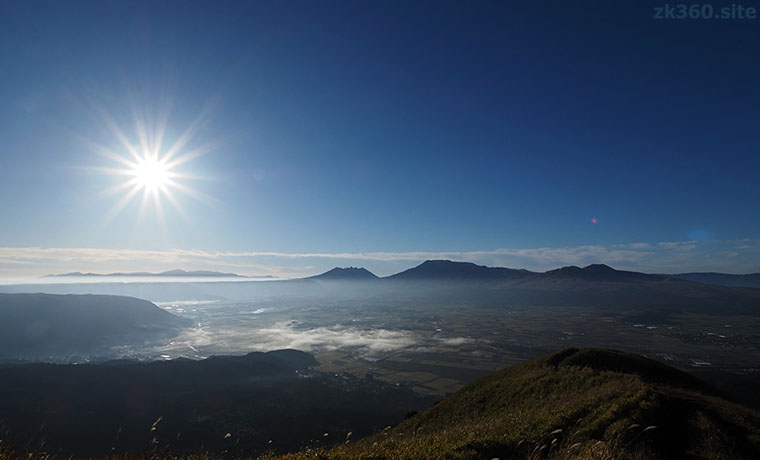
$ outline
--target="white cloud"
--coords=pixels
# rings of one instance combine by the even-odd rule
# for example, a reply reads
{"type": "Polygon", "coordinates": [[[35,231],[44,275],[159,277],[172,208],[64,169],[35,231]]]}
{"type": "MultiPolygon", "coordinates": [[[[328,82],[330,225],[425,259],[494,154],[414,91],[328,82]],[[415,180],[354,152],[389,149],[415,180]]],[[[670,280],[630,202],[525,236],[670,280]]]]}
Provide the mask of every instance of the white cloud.
{"type": "Polygon", "coordinates": [[[334,350],[346,348],[358,348],[370,353],[381,353],[394,351],[411,346],[415,343],[413,335],[406,331],[394,331],[383,329],[371,329],[367,330],[337,325],[330,327],[320,327],[309,329],[299,329],[288,323],[279,323],[269,328],[256,329],[257,342],[253,348],[260,350],[268,350],[290,348],[306,351],[325,350],[334,350]]]}
{"type": "Polygon", "coordinates": [[[475,339],[464,337],[453,337],[451,338],[443,338],[439,339],[442,344],[448,346],[455,347],[467,344],[475,343],[476,341],[475,339]]]}
{"type": "Polygon", "coordinates": [[[659,247],[671,249],[688,250],[695,249],[697,246],[697,242],[693,241],[687,241],[683,242],[662,242],[658,243],[659,247]]]}
{"type": "Polygon", "coordinates": [[[340,325],[324,326],[308,329],[298,328],[293,322],[287,321],[264,327],[220,328],[201,326],[184,330],[180,336],[173,339],[170,343],[151,349],[154,354],[168,354],[172,356],[188,356],[203,357],[215,354],[227,354],[254,351],[267,351],[290,348],[308,352],[329,351],[341,349],[350,350],[364,355],[381,354],[396,351],[416,344],[416,339],[411,332],[402,330],[394,331],[383,329],[362,329],[340,325]]]}

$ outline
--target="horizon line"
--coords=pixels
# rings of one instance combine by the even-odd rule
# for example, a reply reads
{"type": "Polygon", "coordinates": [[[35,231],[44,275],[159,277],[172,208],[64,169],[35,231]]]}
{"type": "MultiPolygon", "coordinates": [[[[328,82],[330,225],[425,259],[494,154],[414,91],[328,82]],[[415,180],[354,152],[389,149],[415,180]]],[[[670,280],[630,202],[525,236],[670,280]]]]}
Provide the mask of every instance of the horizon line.
{"type": "Polygon", "coordinates": [[[54,273],[85,272],[104,273],[163,272],[180,267],[190,271],[202,270],[232,273],[244,276],[304,277],[322,273],[337,266],[361,266],[381,276],[393,274],[412,264],[432,260],[453,260],[493,267],[520,267],[527,270],[541,272],[564,266],[585,266],[597,263],[604,263],[617,269],[647,273],[683,273],[706,272],[745,274],[760,272],[760,240],[743,239],[720,241],[671,241],[647,243],[641,242],[601,245],[591,244],[570,247],[504,248],[486,250],[456,251],[295,252],[259,251],[212,251],[193,249],[131,249],[30,247],[0,247],[0,278],[37,277],[54,273]]]}

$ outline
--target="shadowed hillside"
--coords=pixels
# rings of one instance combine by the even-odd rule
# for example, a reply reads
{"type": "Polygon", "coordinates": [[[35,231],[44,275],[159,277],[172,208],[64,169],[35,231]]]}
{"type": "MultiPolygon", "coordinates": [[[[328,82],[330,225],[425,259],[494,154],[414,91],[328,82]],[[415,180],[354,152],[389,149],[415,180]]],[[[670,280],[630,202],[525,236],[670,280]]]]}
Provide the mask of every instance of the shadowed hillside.
{"type": "Polygon", "coordinates": [[[47,364],[0,365],[0,439],[18,451],[40,450],[63,457],[73,456],[136,455],[148,449],[176,455],[190,453],[211,453],[230,456],[254,456],[272,449],[282,452],[293,451],[315,442],[324,444],[351,431],[357,436],[365,436],[400,419],[408,412],[430,406],[432,399],[375,380],[310,370],[318,363],[312,355],[297,350],[279,350],[265,353],[255,352],[242,356],[219,356],[197,361],[185,359],[144,363],[121,360],[98,364],[71,365],[47,364]]]}
{"type": "Polygon", "coordinates": [[[594,349],[566,349],[558,353],[514,366],[484,377],[443,400],[432,408],[368,438],[331,449],[289,455],[280,459],[314,458],[327,459],[506,459],[751,459],[760,458],[760,414],[722,398],[711,388],[685,373],[639,356],[620,352],[594,349]]]}
{"type": "MultiPolygon", "coordinates": [[[[41,411],[55,424],[39,428],[39,420],[29,420],[24,435],[46,430],[52,443],[78,442],[78,453],[96,453],[111,445],[139,444],[153,437],[154,446],[146,450],[148,458],[163,458],[170,452],[196,453],[200,459],[211,458],[208,448],[237,457],[259,452],[269,460],[322,459],[458,459],[581,459],[678,460],[760,459],[760,413],[730,401],[695,377],[641,356],[611,350],[571,348],[501,370],[476,381],[420,413],[410,414],[395,426],[388,426],[361,440],[362,431],[351,427],[376,425],[413,400],[377,387],[374,392],[356,390],[335,392],[326,381],[314,382],[309,379],[281,380],[314,364],[313,358],[301,352],[286,351],[211,359],[199,362],[180,361],[142,365],[113,363],[106,366],[26,366],[6,369],[4,382],[16,382],[17,392],[30,381],[22,376],[45,373],[62,383],[56,397],[73,392],[74,376],[79,371],[79,399],[69,399],[69,409],[86,417],[72,425],[55,426],[65,405],[52,412],[41,411]],[[126,391],[121,397],[103,396],[113,407],[94,413],[101,421],[90,420],[101,392],[126,391]],[[151,396],[153,402],[136,413],[139,394],[151,396]],[[276,451],[301,445],[299,452],[277,456],[276,451]],[[81,387],[102,388],[91,395],[81,387]],[[132,416],[138,429],[128,428],[132,416]]],[[[15,460],[19,458],[0,447],[0,460],[15,460]]],[[[21,401],[19,408],[35,407],[21,401]]]]}
{"type": "Polygon", "coordinates": [[[59,356],[69,353],[93,353],[104,347],[127,345],[172,336],[180,329],[190,325],[191,321],[174,315],[145,300],[128,297],[103,295],[0,294],[0,358],[14,359],[21,358],[44,358],[52,353],[59,356]]]}

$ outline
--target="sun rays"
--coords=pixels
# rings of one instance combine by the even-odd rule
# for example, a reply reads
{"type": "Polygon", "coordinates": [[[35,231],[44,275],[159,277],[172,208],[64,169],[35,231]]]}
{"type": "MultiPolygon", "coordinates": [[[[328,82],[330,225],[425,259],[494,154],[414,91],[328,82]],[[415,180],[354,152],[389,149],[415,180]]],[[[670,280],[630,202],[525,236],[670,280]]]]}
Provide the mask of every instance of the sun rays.
{"type": "Polygon", "coordinates": [[[187,217],[179,201],[179,195],[184,195],[202,201],[208,202],[212,201],[209,197],[190,186],[188,182],[200,177],[182,171],[182,166],[194,159],[213,150],[217,144],[212,143],[198,144],[195,139],[201,130],[205,116],[204,111],[171,143],[167,143],[168,111],[161,110],[153,123],[146,121],[154,119],[144,112],[133,108],[132,113],[134,133],[128,133],[106,111],[98,110],[100,117],[106,124],[115,141],[116,147],[108,148],[84,141],[101,156],[112,162],[112,166],[96,168],[97,172],[124,178],[116,184],[105,191],[107,195],[120,196],[103,217],[103,225],[107,224],[120,214],[133,200],[138,199],[140,203],[137,220],[141,219],[150,208],[154,210],[159,223],[164,226],[164,203],[168,202],[186,221],[187,217]]]}

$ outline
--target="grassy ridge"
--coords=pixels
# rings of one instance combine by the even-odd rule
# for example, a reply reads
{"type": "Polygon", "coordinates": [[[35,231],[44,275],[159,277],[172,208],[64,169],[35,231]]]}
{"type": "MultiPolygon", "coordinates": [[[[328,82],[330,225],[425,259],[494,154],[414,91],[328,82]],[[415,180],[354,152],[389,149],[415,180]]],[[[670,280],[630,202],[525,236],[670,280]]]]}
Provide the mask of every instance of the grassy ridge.
{"type": "Polygon", "coordinates": [[[760,414],[721,398],[713,390],[687,374],[639,356],[619,352],[590,349],[568,349],[550,356],[520,364],[482,378],[442,401],[431,409],[406,420],[397,426],[357,442],[349,442],[328,450],[307,451],[275,458],[284,460],[309,458],[342,459],[487,459],[493,458],[632,459],[688,458],[693,459],[723,459],[760,458],[760,414]]]}
{"type": "MultiPolygon", "coordinates": [[[[367,438],[354,440],[349,437],[331,448],[308,449],[287,455],[265,454],[264,460],[333,459],[337,460],[426,459],[472,460],[479,459],[617,459],[644,460],[667,459],[760,459],[760,414],[722,397],[714,390],[688,374],[636,355],[600,349],[567,349],[560,352],[499,371],[476,381],[430,408],[367,438]]],[[[0,443],[0,460],[27,460],[3,450],[0,443]]],[[[166,458],[153,452],[140,458],[166,458]]],[[[191,458],[206,460],[212,457],[201,454],[191,458]]]]}

